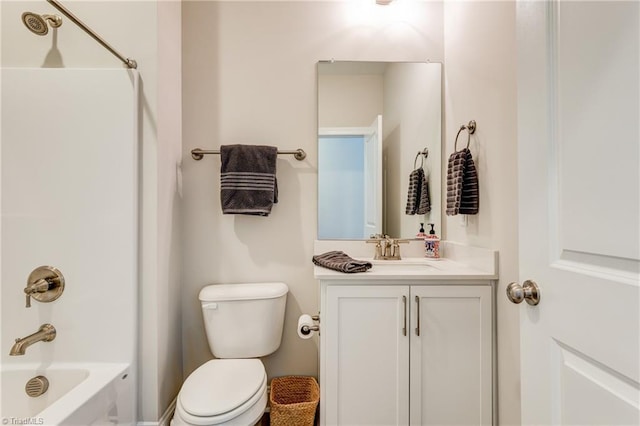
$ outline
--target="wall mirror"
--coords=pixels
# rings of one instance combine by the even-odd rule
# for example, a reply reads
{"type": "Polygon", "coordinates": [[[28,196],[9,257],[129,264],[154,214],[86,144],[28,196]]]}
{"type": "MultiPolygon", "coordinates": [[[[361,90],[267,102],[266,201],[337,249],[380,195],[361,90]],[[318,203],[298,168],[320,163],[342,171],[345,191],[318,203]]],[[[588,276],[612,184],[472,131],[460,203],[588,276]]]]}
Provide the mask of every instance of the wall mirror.
{"type": "Polygon", "coordinates": [[[441,198],[442,96],[441,63],[322,61],[317,66],[318,108],[318,239],[367,239],[373,234],[386,234],[392,237],[415,238],[422,222],[427,233],[430,228],[426,223],[434,223],[436,231],[440,236],[441,222],[441,198]],[[425,214],[406,214],[410,172],[423,166],[429,192],[430,211],[425,214]]]}

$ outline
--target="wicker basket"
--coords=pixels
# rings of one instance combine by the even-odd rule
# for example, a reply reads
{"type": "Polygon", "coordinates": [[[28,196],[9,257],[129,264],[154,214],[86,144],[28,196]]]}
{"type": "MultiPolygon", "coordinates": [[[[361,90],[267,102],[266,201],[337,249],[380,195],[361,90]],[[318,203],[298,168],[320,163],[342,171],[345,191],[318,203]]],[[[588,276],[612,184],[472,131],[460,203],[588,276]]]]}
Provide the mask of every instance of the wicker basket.
{"type": "Polygon", "coordinates": [[[316,410],[319,400],[319,387],[315,378],[304,376],[283,376],[285,377],[274,378],[271,383],[270,398],[270,421],[271,426],[313,426],[315,417],[316,410]]]}

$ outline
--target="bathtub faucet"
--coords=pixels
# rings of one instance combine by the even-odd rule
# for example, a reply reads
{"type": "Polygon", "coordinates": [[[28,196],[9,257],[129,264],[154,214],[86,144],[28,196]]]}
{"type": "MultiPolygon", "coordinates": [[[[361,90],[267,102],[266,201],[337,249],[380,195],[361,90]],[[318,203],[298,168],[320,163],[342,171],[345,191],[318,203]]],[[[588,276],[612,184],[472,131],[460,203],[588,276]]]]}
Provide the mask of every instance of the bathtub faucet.
{"type": "Polygon", "coordinates": [[[26,351],[26,348],[37,342],[41,341],[48,342],[54,340],[56,336],[56,330],[54,326],[50,324],[43,324],[38,331],[28,336],[21,338],[16,339],[14,344],[10,351],[9,355],[13,356],[20,355],[24,355],[26,351]]]}

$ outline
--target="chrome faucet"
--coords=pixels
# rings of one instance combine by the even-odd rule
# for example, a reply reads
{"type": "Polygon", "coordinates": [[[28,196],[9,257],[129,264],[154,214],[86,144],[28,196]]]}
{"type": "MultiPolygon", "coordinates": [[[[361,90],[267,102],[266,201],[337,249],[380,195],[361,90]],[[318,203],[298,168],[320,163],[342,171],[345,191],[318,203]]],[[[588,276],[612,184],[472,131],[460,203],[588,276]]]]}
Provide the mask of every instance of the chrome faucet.
{"type": "Polygon", "coordinates": [[[400,243],[408,243],[408,240],[396,239],[391,238],[387,235],[375,234],[377,235],[371,235],[371,239],[366,241],[369,243],[376,243],[375,249],[374,260],[401,260],[400,249],[400,243]]]}
{"type": "Polygon", "coordinates": [[[56,330],[54,326],[50,324],[43,324],[38,331],[28,336],[21,338],[16,339],[14,344],[10,351],[9,356],[24,355],[26,351],[26,348],[37,342],[41,341],[48,342],[54,340],[56,336],[56,330]]]}

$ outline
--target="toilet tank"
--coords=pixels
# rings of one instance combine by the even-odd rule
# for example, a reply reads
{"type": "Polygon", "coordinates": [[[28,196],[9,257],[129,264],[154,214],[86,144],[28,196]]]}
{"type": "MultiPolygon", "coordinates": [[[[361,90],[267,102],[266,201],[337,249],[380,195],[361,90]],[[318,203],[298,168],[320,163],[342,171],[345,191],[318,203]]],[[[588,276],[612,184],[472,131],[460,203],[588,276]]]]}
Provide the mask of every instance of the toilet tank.
{"type": "Polygon", "coordinates": [[[206,286],[200,291],[199,298],[201,303],[206,334],[211,351],[216,358],[252,358],[264,356],[274,352],[280,347],[282,335],[287,292],[288,288],[286,284],[279,282],[269,283],[237,284],[218,284],[206,286]]]}

